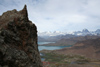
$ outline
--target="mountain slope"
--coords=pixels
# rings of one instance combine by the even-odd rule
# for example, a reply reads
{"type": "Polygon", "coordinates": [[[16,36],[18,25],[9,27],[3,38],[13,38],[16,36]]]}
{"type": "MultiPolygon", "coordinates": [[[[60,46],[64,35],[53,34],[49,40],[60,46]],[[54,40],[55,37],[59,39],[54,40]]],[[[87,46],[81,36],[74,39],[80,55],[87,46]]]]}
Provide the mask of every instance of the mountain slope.
{"type": "Polygon", "coordinates": [[[76,54],[85,56],[89,58],[93,58],[100,59],[100,38],[96,39],[91,39],[83,41],[81,41],[77,43],[72,47],[70,48],[66,48],[58,50],[56,50],[56,52],[64,54],[69,54],[76,55],[76,54]]]}
{"type": "Polygon", "coordinates": [[[47,45],[54,46],[60,46],[73,45],[78,42],[81,41],[83,41],[89,39],[96,39],[100,37],[97,36],[77,36],[79,37],[74,37],[66,39],[62,38],[64,39],[59,40],[55,43],[49,44],[45,44],[45,46],[49,46],[47,45]]]}

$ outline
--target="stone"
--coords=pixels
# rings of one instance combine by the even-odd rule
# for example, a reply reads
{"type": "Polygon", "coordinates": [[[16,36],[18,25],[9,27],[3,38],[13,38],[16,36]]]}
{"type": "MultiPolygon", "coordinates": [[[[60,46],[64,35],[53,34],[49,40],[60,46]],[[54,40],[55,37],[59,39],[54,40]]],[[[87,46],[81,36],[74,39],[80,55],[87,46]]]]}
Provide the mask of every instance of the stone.
{"type": "Polygon", "coordinates": [[[2,16],[0,16],[0,67],[43,67],[42,64],[39,51],[38,49],[37,40],[37,27],[28,19],[27,6],[25,5],[23,9],[20,11],[18,11],[15,9],[11,11],[8,11],[2,14],[2,16]]]}

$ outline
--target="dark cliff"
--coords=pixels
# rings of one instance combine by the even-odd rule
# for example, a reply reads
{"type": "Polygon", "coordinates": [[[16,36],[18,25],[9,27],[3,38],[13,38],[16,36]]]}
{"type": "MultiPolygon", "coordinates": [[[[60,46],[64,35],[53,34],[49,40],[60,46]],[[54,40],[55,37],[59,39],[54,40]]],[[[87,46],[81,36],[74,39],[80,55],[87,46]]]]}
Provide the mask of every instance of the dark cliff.
{"type": "Polygon", "coordinates": [[[6,67],[4,66],[9,67],[42,67],[42,65],[38,49],[37,40],[37,29],[35,25],[36,24],[33,24],[30,20],[29,22],[27,10],[26,4],[23,9],[20,11],[15,10],[15,9],[11,11],[8,11],[2,14],[2,16],[0,16],[0,67],[6,67]]]}

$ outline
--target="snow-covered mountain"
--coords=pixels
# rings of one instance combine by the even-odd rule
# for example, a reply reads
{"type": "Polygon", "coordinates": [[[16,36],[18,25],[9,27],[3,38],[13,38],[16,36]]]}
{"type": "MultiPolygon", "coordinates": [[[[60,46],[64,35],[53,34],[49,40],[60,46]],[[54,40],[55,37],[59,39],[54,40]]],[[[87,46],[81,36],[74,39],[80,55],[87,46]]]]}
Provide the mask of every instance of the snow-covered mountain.
{"type": "Polygon", "coordinates": [[[91,31],[86,30],[88,29],[83,29],[82,31],[78,31],[74,32],[74,35],[80,36],[91,35],[92,35],[91,31]]]}
{"type": "Polygon", "coordinates": [[[47,31],[45,32],[38,32],[38,35],[41,36],[54,36],[61,35],[65,35],[66,33],[66,32],[54,31],[55,32],[47,31]]]}
{"type": "Polygon", "coordinates": [[[100,29],[98,29],[94,32],[97,34],[100,34],[100,29]]]}
{"type": "Polygon", "coordinates": [[[98,29],[95,31],[90,31],[87,29],[83,29],[82,31],[78,31],[70,32],[64,32],[56,31],[52,32],[48,31],[44,32],[38,32],[38,36],[45,37],[49,37],[61,35],[65,35],[69,34],[77,36],[81,36],[90,35],[100,35],[100,29],[98,29]]]}

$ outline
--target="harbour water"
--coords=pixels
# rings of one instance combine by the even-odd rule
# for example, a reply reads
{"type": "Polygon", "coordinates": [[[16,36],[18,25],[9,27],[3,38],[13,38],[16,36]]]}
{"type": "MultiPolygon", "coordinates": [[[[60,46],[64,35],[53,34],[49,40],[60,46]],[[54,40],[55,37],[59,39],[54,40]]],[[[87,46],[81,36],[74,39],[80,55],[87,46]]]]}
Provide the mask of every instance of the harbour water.
{"type": "MultiPolygon", "coordinates": [[[[38,46],[39,51],[44,50],[52,50],[61,49],[67,47],[71,47],[73,45],[69,45],[67,46],[38,46]]],[[[53,43],[55,42],[38,42],[39,45],[44,44],[53,43]]]]}
{"type": "MultiPolygon", "coordinates": [[[[44,50],[52,50],[61,49],[67,47],[71,47],[71,45],[65,46],[40,46],[43,44],[56,43],[54,42],[38,42],[39,47],[38,45],[38,47],[39,51],[44,50]]],[[[42,61],[46,60],[44,59],[46,58],[41,58],[42,61]]],[[[41,56],[45,54],[40,53],[41,56]]]]}
{"type": "Polygon", "coordinates": [[[39,45],[45,44],[54,43],[56,42],[38,42],[39,45]]]}

